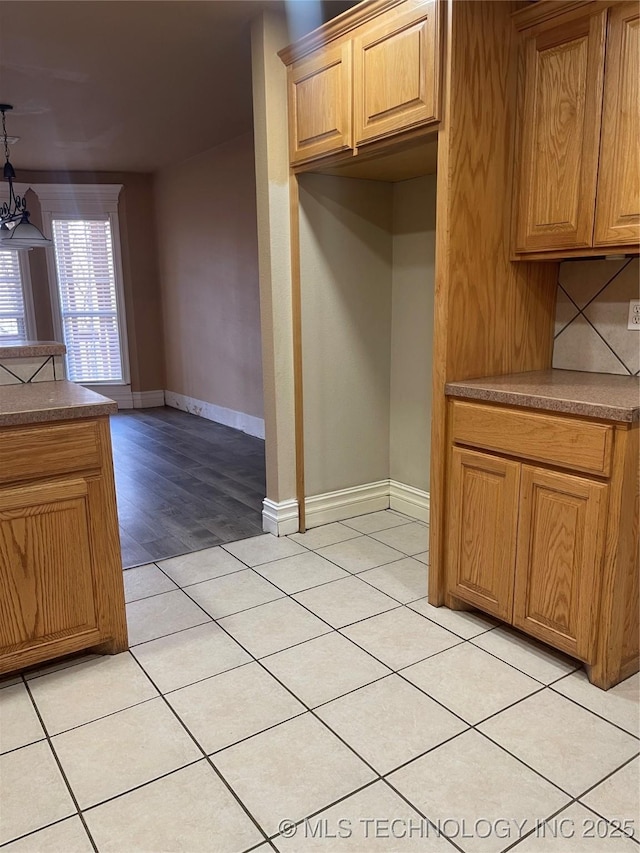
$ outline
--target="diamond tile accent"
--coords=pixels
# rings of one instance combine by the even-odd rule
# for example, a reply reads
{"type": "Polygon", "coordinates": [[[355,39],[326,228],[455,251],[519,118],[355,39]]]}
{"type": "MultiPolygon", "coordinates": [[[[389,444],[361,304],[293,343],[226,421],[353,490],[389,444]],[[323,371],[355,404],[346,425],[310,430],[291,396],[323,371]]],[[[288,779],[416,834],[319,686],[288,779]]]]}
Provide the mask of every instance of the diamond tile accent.
{"type": "Polygon", "coordinates": [[[567,261],[560,265],[556,315],[556,325],[553,361],[553,367],[558,368],[617,374],[635,374],[640,368],[640,344],[638,332],[627,329],[628,301],[639,297],[640,261],[635,259],[617,261],[593,260],[567,261]]]}

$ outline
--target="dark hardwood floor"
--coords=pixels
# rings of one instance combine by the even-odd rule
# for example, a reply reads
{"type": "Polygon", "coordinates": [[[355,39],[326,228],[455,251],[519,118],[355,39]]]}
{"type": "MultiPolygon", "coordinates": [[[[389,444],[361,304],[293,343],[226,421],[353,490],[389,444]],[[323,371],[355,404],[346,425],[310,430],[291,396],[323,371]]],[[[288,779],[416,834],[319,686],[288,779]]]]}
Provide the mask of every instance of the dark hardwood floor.
{"type": "Polygon", "coordinates": [[[123,565],[129,567],[260,534],[262,501],[266,493],[264,451],[264,441],[228,427],[167,407],[125,411],[111,417],[111,426],[123,565]]]}

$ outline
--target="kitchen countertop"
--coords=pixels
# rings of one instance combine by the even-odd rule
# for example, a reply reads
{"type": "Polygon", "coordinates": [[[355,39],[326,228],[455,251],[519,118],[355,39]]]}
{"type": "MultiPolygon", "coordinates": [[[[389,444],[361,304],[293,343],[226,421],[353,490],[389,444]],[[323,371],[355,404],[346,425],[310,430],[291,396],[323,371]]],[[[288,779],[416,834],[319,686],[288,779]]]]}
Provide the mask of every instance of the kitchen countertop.
{"type": "Polygon", "coordinates": [[[60,356],[66,354],[66,347],[64,344],[52,341],[28,341],[24,340],[10,345],[0,345],[0,361],[9,358],[16,358],[48,356],[60,356]]]}
{"type": "Polygon", "coordinates": [[[640,378],[636,377],[553,369],[479,378],[447,383],[444,392],[450,396],[585,416],[620,422],[634,422],[640,420],[640,378]]]}
{"type": "Polygon", "coordinates": [[[105,397],[67,380],[34,383],[14,384],[0,387],[0,426],[8,426],[95,417],[117,413],[117,403],[105,397]]]}

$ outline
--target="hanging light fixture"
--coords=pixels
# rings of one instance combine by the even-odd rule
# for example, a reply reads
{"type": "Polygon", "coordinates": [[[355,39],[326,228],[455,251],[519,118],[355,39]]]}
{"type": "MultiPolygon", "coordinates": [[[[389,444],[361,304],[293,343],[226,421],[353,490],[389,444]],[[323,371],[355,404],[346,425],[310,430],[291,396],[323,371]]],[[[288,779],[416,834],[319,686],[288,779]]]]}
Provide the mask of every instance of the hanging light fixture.
{"type": "Polygon", "coordinates": [[[26,207],[26,197],[17,195],[13,185],[16,175],[14,168],[9,159],[9,146],[5,118],[5,113],[13,109],[12,105],[6,104],[0,104],[0,112],[2,116],[2,133],[4,146],[5,162],[3,172],[3,178],[9,185],[9,198],[7,202],[0,205],[0,249],[27,250],[38,247],[46,247],[52,245],[52,241],[46,238],[38,228],[30,222],[29,213],[26,207]]]}

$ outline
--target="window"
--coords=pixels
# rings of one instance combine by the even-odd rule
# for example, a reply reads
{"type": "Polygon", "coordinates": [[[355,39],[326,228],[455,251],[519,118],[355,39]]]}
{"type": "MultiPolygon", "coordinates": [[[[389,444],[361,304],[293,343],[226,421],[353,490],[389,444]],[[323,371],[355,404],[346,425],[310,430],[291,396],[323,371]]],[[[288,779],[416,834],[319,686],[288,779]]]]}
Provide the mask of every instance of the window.
{"type": "Polygon", "coordinates": [[[63,338],[67,349],[67,375],[70,380],[83,383],[110,382],[118,383],[124,381],[112,234],[110,219],[106,217],[101,219],[53,218],[51,223],[54,244],[59,304],[63,338]]]}
{"type": "Polygon", "coordinates": [[[125,314],[118,212],[118,201],[122,186],[117,184],[32,184],[31,188],[38,197],[42,213],[43,232],[53,239],[53,250],[45,253],[50,287],[55,337],[66,344],[66,375],[69,380],[90,386],[100,386],[108,395],[120,400],[126,396],[129,382],[128,349],[125,314]]]}
{"type": "Polygon", "coordinates": [[[30,335],[30,325],[28,311],[29,304],[25,297],[24,276],[24,268],[20,258],[20,253],[12,250],[2,250],[0,254],[0,342],[8,343],[12,341],[27,339],[30,335]]]}

